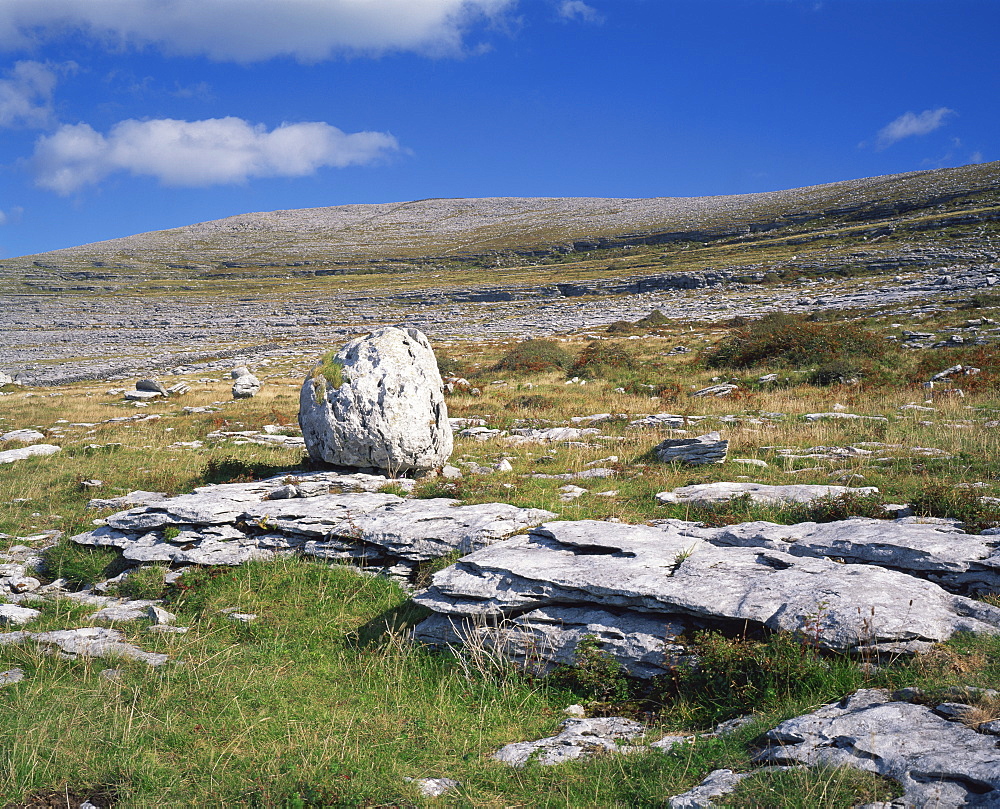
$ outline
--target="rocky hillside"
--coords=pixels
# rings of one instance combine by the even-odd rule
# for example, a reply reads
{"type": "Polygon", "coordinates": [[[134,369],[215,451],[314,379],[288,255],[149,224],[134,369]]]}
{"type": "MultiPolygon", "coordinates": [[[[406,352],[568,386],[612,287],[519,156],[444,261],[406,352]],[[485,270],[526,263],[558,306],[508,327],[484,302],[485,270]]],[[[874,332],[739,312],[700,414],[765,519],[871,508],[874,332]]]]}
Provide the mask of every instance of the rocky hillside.
{"type": "Polygon", "coordinates": [[[304,274],[390,262],[449,257],[466,259],[499,253],[536,255],[584,251],[628,245],[702,241],[823,228],[840,228],[877,223],[914,224],[924,227],[970,224],[996,218],[1000,195],[1000,162],[855,180],[760,194],[685,198],[667,197],[647,199],[554,198],[431,199],[408,202],[250,213],[170,230],[158,231],[0,262],[0,276],[12,280],[40,280],[53,276],[99,280],[137,273],[179,278],[223,271],[276,269],[304,274]]]}

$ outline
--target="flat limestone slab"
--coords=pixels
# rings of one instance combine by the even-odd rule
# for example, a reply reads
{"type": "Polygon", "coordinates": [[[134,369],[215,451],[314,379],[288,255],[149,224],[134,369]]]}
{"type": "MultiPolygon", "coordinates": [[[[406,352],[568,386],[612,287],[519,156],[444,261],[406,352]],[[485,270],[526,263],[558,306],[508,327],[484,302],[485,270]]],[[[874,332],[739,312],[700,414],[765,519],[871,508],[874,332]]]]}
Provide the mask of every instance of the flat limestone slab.
{"type": "Polygon", "coordinates": [[[438,615],[417,626],[415,636],[432,642],[441,634],[442,616],[451,619],[459,637],[467,626],[502,629],[510,620],[530,621],[537,611],[575,607],[605,610],[611,617],[608,632],[636,617],[661,626],[661,638],[675,624],[728,623],[736,630],[747,626],[795,632],[818,622],[818,644],[837,651],[918,651],[959,631],[1000,633],[1000,608],[949,593],[932,582],[872,565],[848,565],[760,548],[716,546],[685,531],[685,524],[654,527],[587,521],[550,523],[468,555],[434,576],[431,586],[413,599],[438,615]]]}
{"type": "Polygon", "coordinates": [[[860,495],[871,495],[880,493],[877,487],[865,487],[855,488],[832,485],[773,485],[745,482],[716,482],[682,487],[671,491],[658,493],[655,498],[663,504],[684,503],[703,505],[713,505],[726,502],[736,497],[747,496],[751,501],[764,504],[801,503],[809,503],[816,499],[827,497],[837,497],[845,494],[860,495]]]}

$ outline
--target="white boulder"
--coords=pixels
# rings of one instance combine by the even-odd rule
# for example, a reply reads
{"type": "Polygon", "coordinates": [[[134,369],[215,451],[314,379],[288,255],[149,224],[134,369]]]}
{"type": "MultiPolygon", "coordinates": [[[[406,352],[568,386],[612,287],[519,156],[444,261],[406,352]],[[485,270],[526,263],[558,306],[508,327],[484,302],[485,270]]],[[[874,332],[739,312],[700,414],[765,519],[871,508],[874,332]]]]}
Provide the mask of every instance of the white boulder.
{"type": "Polygon", "coordinates": [[[453,447],[452,431],[448,419],[442,384],[433,351],[426,337],[419,330],[387,327],[350,342],[306,379],[301,390],[299,419],[308,452],[313,459],[339,466],[387,470],[393,473],[425,471],[441,467],[447,462],[453,447]]]}

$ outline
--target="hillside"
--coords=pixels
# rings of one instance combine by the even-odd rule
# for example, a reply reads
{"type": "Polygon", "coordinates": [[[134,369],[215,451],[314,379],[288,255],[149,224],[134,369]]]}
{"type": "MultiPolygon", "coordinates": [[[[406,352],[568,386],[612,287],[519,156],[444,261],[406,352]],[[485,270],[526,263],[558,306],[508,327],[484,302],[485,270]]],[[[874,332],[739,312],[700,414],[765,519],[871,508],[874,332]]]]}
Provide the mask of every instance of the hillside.
{"type": "Polygon", "coordinates": [[[470,260],[496,254],[536,255],[575,253],[632,245],[714,241],[763,234],[771,236],[833,229],[841,232],[882,222],[896,227],[965,225],[996,218],[1000,204],[1000,162],[855,180],[774,192],[728,196],[638,199],[544,198],[431,199],[408,202],[250,213],[174,229],[142,234],[0,262],[0,275],[9,283],[24,282],[43,289],[57,278],[102,281],[153,279],[194,280],[209,277],[293,272],[299,276],[327,272],[399,270],[399,262],[421,262],[430,259],[470,260]]]}

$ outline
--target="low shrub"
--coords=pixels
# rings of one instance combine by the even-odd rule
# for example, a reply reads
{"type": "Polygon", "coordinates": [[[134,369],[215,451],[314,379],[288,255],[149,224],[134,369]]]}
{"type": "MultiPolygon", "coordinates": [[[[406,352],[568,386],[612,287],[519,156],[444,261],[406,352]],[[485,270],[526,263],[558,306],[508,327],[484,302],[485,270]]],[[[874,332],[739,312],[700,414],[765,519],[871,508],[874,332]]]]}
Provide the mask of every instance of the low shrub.
{"type": "Polygon", "coordinates": [[[957,519],[965,525],[967,530],[982,530],[1000,523],[1000,505],[984,500],[980,491],[972,487],[957,487],[942,483],[932,482],[923,487],[914,497],[910,504],[916,514],[923,516],[957,519]]]}
{"type": "Polygon", "coordinates": [[[143,565],[132,571],[117,587],[118,595],[133,599],[158,599],[163,597],[166,589],[165,577],[169,569],[166,565],[143,565]]]}
{"type": "Polygon", "coordinates": [[[590,378],[606,378],[615,374],[635,370],[637,362],[634,356],[619,344],[602,341],[593,341],[586,346],[578,356],[568,372],[572,375],[590,378]]]}
{"type": "Polygon", "coordinates": [[[815,366],[816,382],[826,384],[864,374],[871,364],[885,358],[889,350],[885,339],[856,324],[848,322],[812,322],[799,315],[775,313],[734,329],[728,338],[704,356],[704,362],[708,367],[743,368],[764,364],[803,369],[815,366]]]}
{"type": "Polygon", "coordinates": [[[247,461],[234,456],[224,456],[209,459],[203,468],[201,478],[204,483],[213,484],[236,482],[248,482],[264,478],[277,473],[280,469],[265,463],[247,461]]]}
{"type": "Polygon", "coordinates": [[[596,636],[588,635],[580,640],[574,652],[574,661],[572,665],[563,665],[556,667],[547,677],[549,684],[567,689],[580,698],[590,702],[603,703],[619,703],[629,700],[633,695],[632,683],[625,670],[613,655],[603,649],[600,641],[596,636]]]}
{"type": "Polygon", "coordinates": [[[693,654],[691,662],[679,666],[675,677],[680,696],[690,705],[695,716],[707,725],[752,712],[761,712],[778,707],[786,700],[813,699],[820,703],[837,699],[860,686],[861,674],[857,665],[847,658],[824,654],[818,651],[815,637],[785,632],[775,634],[763,640],[727,637],[715,632],[703,631],[695,634],[691,647],[693,654]]]}
{"type": "Polygon", "coordinates": [[[509,351],[493,366],[492,370],[497,371],[530,372],[557,371],[565,371],[573,364],[573,357],[566,349],[553,341],[538,339],[533,339],[518,344],[509,351]]]}

